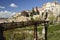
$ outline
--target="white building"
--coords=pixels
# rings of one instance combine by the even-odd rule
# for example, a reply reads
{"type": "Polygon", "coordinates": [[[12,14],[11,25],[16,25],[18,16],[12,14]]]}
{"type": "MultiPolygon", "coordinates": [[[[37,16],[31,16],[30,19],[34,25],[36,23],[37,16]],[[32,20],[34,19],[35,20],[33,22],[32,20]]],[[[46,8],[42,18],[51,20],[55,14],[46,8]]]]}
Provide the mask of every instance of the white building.
{"type": "Polygon", "coordinates": [[[49,10],[53,12],[55,16],[59,15],[60,11],[60,4],[56,2],[49,2],[43,5],[44,8],[45,6],[44,10],[49,10]]]}

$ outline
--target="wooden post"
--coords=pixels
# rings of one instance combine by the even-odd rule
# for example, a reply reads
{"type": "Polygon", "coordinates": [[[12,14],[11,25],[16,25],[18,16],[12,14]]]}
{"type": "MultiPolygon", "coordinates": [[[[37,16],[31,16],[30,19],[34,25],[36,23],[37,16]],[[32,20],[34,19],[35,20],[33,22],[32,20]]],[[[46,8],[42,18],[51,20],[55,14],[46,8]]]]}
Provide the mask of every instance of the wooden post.
{"type": "Polygon", "coordinates": [[[44,21],[45,31],[45,40],[47,40],[47,36],[48,26],[48,21],[46,21],[45,23],[44,21]]]}
{"type": "Polygon", "coordinates": [[[6,40],[3,35],[3,29],[2,31],[3,28],[0,24],[0,40],[6,40]]]}
{"type": "Polygon", "coordinates": [[[45,27],[43,25],[42,34],[42,40],[45,40],[45,27]]]}
{"type": "Polygon", "coordinates": [[[34,40],[37,40],[38,36],[37,38],[37,24],[34,24],[34,40]]]}

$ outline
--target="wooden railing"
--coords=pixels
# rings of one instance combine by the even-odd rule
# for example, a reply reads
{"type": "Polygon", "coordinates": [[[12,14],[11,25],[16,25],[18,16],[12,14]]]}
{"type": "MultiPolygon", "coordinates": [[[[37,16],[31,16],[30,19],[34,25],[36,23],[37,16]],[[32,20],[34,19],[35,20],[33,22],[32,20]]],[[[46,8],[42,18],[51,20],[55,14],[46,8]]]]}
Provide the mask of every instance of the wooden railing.
{"type": "MultiPolygon", "coordinates": [[[[35,36],[33,37],[37,39],[35,40],[39,40],[37,38],[37,26],[42,23],[44,23],[45,29],[45,39],[43,40],[47,40],[47,31],[48,21],[27,21],[23,22],[14,22],[4,23],[0,23],[0,32],[1,30],[0,34],[1,33],[3,33],[3,30],[4,31],[13,29],[18,28],[28,27],[29,26],[34,25],[34,34],[35,36]]],[[[2,36],[1,40],[6,40],[3,38],[3,34],[2,35],[2,36]]],[[[0,37],[1,37],[1,36],[0,35],[0,37]]]]}

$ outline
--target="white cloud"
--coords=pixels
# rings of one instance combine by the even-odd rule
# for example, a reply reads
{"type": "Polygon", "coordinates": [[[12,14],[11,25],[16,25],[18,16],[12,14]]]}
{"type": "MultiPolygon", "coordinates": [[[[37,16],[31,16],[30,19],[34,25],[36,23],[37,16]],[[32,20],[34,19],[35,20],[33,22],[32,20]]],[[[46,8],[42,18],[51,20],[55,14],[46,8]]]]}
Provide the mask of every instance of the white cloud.
{"type": "Polygon", "coordinates": [[[0,6],[0,8],[6,8],[4,6],[0,6]]]}
{"type": "Polygon", "coordinates": [[[11,2],[10,7],[12,7],[16,8],[18,6],[16,4],[12,3],[11,2]]]}
{"type": "Polygon", "coordinates": [[[0,18],[7,18],[12,16],[13,15],[15,14],[11,12],[10,12],[6,10],[4,11],[0,11],[0,18]]]}

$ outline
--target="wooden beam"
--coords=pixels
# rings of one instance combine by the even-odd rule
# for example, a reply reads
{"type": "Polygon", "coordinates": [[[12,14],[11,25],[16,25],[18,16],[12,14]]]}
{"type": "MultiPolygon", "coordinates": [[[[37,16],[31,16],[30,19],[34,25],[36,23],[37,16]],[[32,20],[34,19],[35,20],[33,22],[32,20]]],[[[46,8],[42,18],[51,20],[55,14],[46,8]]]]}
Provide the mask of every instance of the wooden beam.
{"type": "MultiPolygon", "coordinates": [[[[17,28],[21,28],[30,26],[36,24],[34,23],[40,24],[46,22],[46,21],[27,21],[25,22],[16,22],[4,23],[0,23],[0,27],[1,26],[4,28],[1,30],[5,31],[3,30],[8,30],[17,28]]],[[[49,21],[47,21],[47,22],[48,22],[49,21]]]]}

